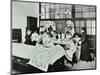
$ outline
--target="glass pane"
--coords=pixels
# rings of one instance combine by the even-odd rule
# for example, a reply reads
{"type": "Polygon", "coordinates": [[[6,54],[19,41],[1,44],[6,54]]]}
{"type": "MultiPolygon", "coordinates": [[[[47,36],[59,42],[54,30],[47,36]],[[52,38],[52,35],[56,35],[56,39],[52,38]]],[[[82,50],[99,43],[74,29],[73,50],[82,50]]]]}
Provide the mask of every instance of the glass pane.
{"type": "Polygon", "coordinates": [[[79,29],[79,33],[81,33],[81,26],[79,29]]]}
{"type": "Polygon", "coordinates": [[[80,12],[82,10],[82,6],[78,5],[76,5],[75,8],[75,12],[80,12]]]}
{"type": "Polygon", "coordinates": [[[85,22],[84,21],[80,21],[80,27],[85,27],[85,22]]]}
{"type": "Polygon", "coordinates": [[[62,13],[66,12],[64,11],[66,10],[62,8],[60,9],[62,13]]]}
{"type": "Polygon", "coordinates": [[[95,14],[96,16],[95,12],[90,12],[90,17],[96,17],[95,14]]]}
{"type": "Polygon", "coordinates": [[[87,28],[87,34],[90,35],[92,34],[92,32],[91,28],[87,28]]]}
{"type": "Polygon", "coordinates": [[[80,30],[79,27],[76,27],[76,32],[79,33],[80,33],[79,30],[80,30]]]}
{"type": "Polygon", "coordinates": [[[50,18],[53,19],[55,18],[55,12],[51,12],[50,14],[50,18]]]}
{"type": "Polygon", "coordinates": [[[46,13],[46,19],[49,19],[49,15],[50,17],[49,13],[46,13]]]}
{"type": "Polygon", "coordinates": [[[41,19],[45,19],[45,13],[41,13],[42,15],[41,14],[41,19]]]}
{"type": "Polygon", "coordinates": [[[95,6],[90,6],[89,9],[90,7],[89,11],[92,12],[96,11],[96,10],[95,6]]]}
{"type": "Polygon", "coordinates": [[[65,11],[65,13],[64,13],[66,18],[71,18],[72,16],[72,12],[68,10],[69,11],[65,11]]]}
{"type": "Polygon", "coordinates": [[[89,12],[83,12],[82,17],[84,18],[88,18],[89,16],[89,12]]]}
{"type": "Polygon", "coordinates": [[[64,4],[60,4],[60,8],[65,9],[66,5],[64,4]]]}
{"type": "Polygon", "coordinates": [[[65,7],[71,9],[72,7],[72,5],[65,5],[65,7]]]}
{"type": "Polygon", "coordinates": [[[41,7],[41,13],[45,12],[45,7],[41,7]]]}
{"type": "Polygon", "coordinates": [[[55,9],[58,8],[60,9],[60,4],[55,4],[55,9]]]}
{"type": "Polygon", "coordinates": [[[91,21],[86,21],[86,27],[92,27],[91,21]]]}
{"type": "Polygon", "coordinates": [[[51,8],[48,10],[51,12],[55,12],[55,9],[51,8]]]}
{"type": "Polygon", "coordinates": [[[95,35],[95,28],[92,28],[92,35],[95,35]]]}
{"type": "Polygon", "coordinates": [[[63,11],[61,14],[61,18],[65,18],[67,16],[63,11]]]}
{"type": "Polygon", "coordinates": [[[49,3],[45,3],[45,6],[49,6],[49,3]]]}
{"type": "Polygon", "coordinates": [[[83,16],[80,16],[83,14],[80,13],[75,13],[75,17],[79,18],[83,16]]]}
{"type": "Polygon", "coordinates": [[[56,8],[55,11],[56,12],[60,12],[60,8],[56,8]]]}
{"type": "Polygon", "coordinates": [[[46,12],[49,12],[49,5],[47,5],[46,8],[46,12]]]}
{"type": "Polygon", "coordinates": [[[67,18],[72,18],[72,12],[71,14],[67,14],[66,17],[67,18]]]}
{"type": "Polygon", "coordinates": [[[40,27],[43,26],[43,22],[41,20],[40,23],[40,27]]]}
{"type": "Polygon", "coordinates": [[[50,9],[54,9],[54,4],[50,4],[50,9]]]}
{"type": "Polygon", "coordinates": [[[89,6],[82,6],[82,11],[86,12],[89,11],[89,6]]]}
{"type": "Polygon", "coordinates": [[[41,6],[45,6],[47,4],[45,3],[41,3],[41,6]]]}
{"type": "Polygon", "coordinates": [[[95,20],[92,20],[92,27],[96,27],[95,24],[95,20]]]}
{"type": "Polygon", "coordinates": [[[79,21],[74,22],[76,23],[76,27],[79,27],[79,21]]]}
{"type": "Polygon", "coordinates": [[[70,5],[66,5],[66,9],[65,10],[67,14],[68,12],[71,16],[72,12],[72,6],[70,5]]]}

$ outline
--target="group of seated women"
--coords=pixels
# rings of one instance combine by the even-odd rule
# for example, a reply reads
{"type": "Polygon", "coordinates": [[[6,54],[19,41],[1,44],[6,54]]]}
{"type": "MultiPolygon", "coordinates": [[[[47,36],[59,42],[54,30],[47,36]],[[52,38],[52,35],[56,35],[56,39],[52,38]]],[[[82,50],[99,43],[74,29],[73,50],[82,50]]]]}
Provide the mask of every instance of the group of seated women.
{"type": "Polygon", "coordinates": [[[76,57],[76,60],[79,61],[79,60],[86,61],[88,62],[89,58],[89,53],[87,40],[86,33],[86,29],[85,27],[81,28],[81,38],[78,33],[75,33],[74,28],[74,23],[72,21],[68,20],[66,23],[65,28],[65,32],[57,32],[50,27],[50,29],[49,27],[47,32],[47,30],[43,31],[41,31],[38,35],[37,31],[33,31],[35,32],[33,33],[32,34],[30,30],[27,31],[27,34],[25,38],[26,38],[25,44],[28,44],[36,46],[38,45],[42,45],[44,47],[50,47],[55,46],[55,41],[59,41],[57,40],[61,41],[58,43],[66,42],[63,47],[65,51],[67,59],[70,61],[72,61],[73,55],[77,56],[76,57]]]}

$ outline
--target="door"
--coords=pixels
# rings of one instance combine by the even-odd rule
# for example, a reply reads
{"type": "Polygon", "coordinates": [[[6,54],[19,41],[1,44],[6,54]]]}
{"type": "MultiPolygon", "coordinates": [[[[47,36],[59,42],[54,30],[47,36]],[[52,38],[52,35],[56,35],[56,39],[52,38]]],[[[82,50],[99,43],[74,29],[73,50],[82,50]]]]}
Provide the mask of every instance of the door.
{"type": "Polygon", "coordinates": [[[27,16],[27,25],[26,30],[31,30],[32,32],[37,31],[37,18],[33,17],[27,16]]]}

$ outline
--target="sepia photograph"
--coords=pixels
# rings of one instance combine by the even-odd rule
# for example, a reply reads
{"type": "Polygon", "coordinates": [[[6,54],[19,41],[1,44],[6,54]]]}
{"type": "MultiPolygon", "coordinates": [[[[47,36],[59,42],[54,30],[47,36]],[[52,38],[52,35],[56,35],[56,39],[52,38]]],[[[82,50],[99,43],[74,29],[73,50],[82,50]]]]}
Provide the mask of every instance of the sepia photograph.
{"type": "Polygon", "coordinates": [[[96,6],[94,5],[71,4],[67,3],[58,3],[46,2],[26,1],[22,1],[12,0],[11,3],[11,73],[12,75],[21,74],[47,73],[54,72],[62,72],[73,71],[92,70],[96,70],[96,26],[96,6]]]}

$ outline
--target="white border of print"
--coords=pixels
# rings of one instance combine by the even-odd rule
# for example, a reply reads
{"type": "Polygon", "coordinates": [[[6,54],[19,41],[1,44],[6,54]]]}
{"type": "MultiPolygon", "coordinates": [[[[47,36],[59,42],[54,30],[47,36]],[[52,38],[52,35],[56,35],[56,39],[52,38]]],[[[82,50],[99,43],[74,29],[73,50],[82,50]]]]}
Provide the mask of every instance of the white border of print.
{"type": "MultiPolygon", "coordinates": [[[[10,1],[12,0],[0,0],[0,27],[1,25],[0,30],[0,75],[10,75],[10,52],[11,54],[10,45],[11,47],[10,42],[10,29],[11,25],[10,21],[11,23],[10,18],[11,17],[10,13],[11,15],[10,10],[11,6],[11,2],[10,1]]],[[[41,73],[41,75],[53,75],[51,74],[56,75],[67,75],[65,74],[70,75],[98,75],[100,71],[99,72],[100,66],[100,59],[99,61],[100,53],[100,46],[99,48],[100,42],[99,43],[100,39],[100,35],[99,37],[100,33],[99,34],[100,30],[100,20],[99,22],[100,18],[100,0],[39,0],[38,1],[43,2],[49,2],[62,3],[77,4],[93,5],[96,5],[97,7],[97,14],[98,12],[97,17],[97,26],[98,24],[97,29],[97,70],[89,70],[85,71],[87,70],[83,71],[85,70],[79,71],[72,71],[62,72],[46,73],[41,73]]],[[[23,1],[36,1],[38,0],[22,0],[23,1]]],[[[34,74],[34,75],[38,75],[39,73],[38,74],[34,74]]],[[[20,0],[18,0],[20,1],[22,1],[20,0]]],[[[31,73],[30,75],[32,75],[31,73]]]]}

